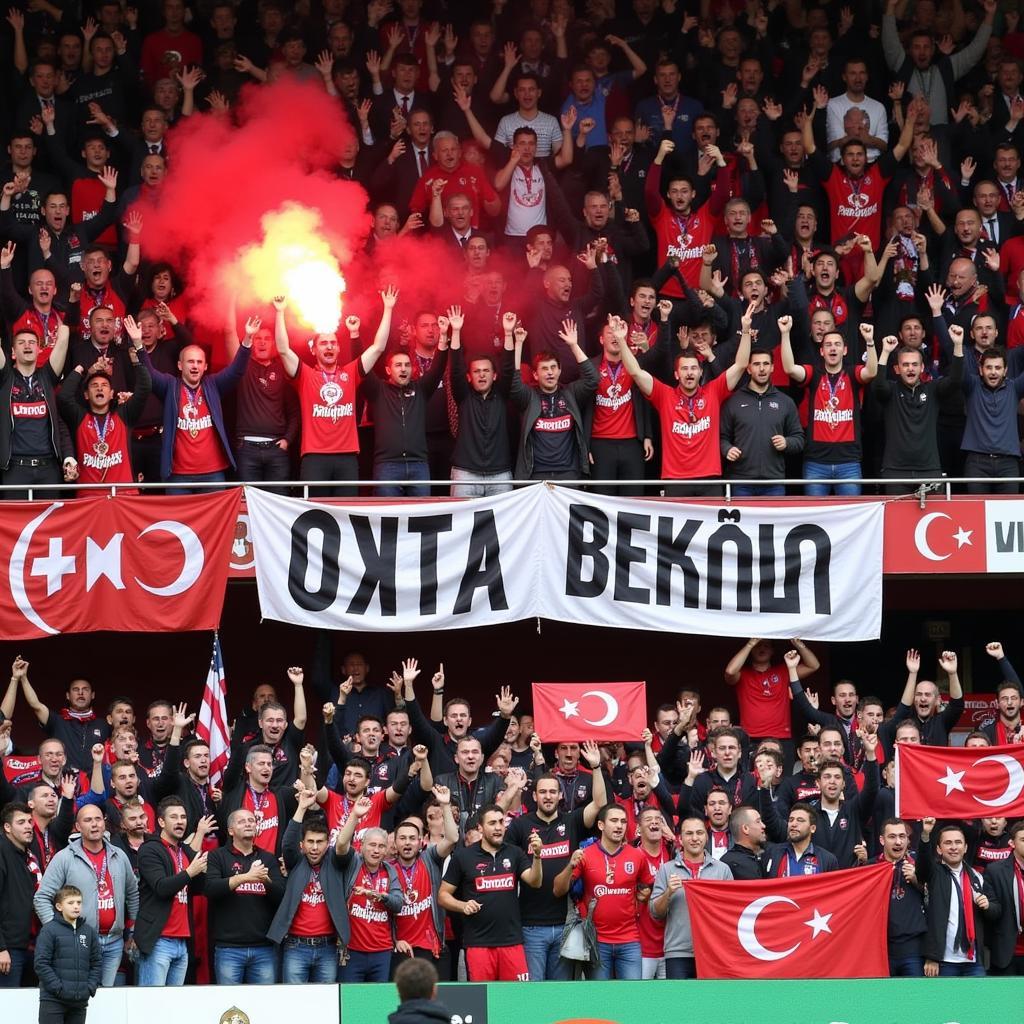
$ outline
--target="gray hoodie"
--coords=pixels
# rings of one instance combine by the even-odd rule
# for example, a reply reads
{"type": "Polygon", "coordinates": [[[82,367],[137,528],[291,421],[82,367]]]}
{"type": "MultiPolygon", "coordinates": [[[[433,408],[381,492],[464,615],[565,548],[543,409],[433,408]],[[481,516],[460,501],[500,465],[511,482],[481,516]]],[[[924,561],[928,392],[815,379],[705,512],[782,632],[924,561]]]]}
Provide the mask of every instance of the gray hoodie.
{"type": "MultiPolygon", "coordinates": [[[[690,919],[685,885],[671,896],[668,907],[664,940],[664,954],[666,958],[692,958],[694,954],[690,919]]],[[[666,862],[658,869],[648,905],[652,918],[661,919],[654,909],[655,900],[668,889],[668,880],[671,875],[677,875],[687,881],[692,879],[689,868],[684,865],[681,853],[675,859],[666,862]]],[[[727,865],[715,860],[705,851],[703,864],[697,874],[700,880],[733,880],[733,876],[727,865]]]]}

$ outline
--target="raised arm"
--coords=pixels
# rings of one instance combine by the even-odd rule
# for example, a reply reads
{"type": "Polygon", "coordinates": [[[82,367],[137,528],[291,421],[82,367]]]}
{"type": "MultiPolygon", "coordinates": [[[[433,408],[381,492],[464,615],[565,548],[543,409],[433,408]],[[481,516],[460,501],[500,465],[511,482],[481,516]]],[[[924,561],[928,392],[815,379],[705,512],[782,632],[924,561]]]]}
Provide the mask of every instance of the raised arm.
{"type": "Polygon", "coordinates": [[[50,710],[47,705],[43,704],[38,697],[28,678],[28,671],[29,663],[18,657],[15,661],[12,674],[19,676],[22,692],[28,705],[41,725],[46,726],[50,717],[50,710]]]}
{"type": "Polygon", "coordinates": [[[792,348],[791,333],[793,322],[792,316],[786,315],[779,318],[777,322],[780,334],[780,350],[783,370],[792,380],[798,383],[805,383],[807,374],[804,367],[796,362],[792,348]]]}
{"type": "Polygon", "coordinates": [[[273,301],[275,312],[275,341],[278,352],[287,375],[292,378],[298,375],[301,365],[299,358],[291,348],[285,318],[286,300],[284,296],[274,296],[273,301]]]}
{"type": "Polygon", "coordinates": [[[733,364],[726,370],[725,374],[727,385],[730,391],[735,390],[745,374],[750,361],[752,317],[754,305],[752,302],[741,316],[741,325],[740,340],[733,364]]]}
{"type": "Polygon", "coordinates": [[[724,671],[724,679],[727,684],[733,686],[738,684],[741,671],[754,648],[760,642],[759,638],[751,638],[746,643],[729,661],[724,671]]]}
{"type": "MultiPolygon", "coordinates": [[[[361,364],[364,374],[369,374],[386,348],[390,334],[393,312],[399,292],[393,285],[389,285],[387,289],[380,294],[383,305],[383,313],[371,346],[364,351],[360,358],[361,364]]],[[[350,317],[345,323],[355,319],[350,317]]],[[[358,333],[358,320],[355,327],[358,333]]]]}
{"type": "Polygon", "coordinates": [[[627,325],[616,316],[613,328],[616,339],[619,339],[621,329],[620,354],[622,363],[630,377],[645,397],[649,397],[654,389],[654,378],[651,373],[641,367],[626,341],[627,325]]]}

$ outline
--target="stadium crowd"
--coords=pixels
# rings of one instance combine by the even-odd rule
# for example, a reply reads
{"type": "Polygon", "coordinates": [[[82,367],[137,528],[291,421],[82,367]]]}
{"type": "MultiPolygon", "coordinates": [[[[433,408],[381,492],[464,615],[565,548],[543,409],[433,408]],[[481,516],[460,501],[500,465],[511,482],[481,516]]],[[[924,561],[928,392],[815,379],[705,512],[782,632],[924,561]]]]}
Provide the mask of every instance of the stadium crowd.
{"type": "MultiPolygon", "coordinates": [[[[696,968],[686,879],[773,879],[885,863],[892,866],[887,942],[892,976],[974,976],[1024,973],[1020,894],[1024,875],[1024,820],[910,821],[894,816],[893,762],[896,744],[946,745],[964,707],[956,652],[943,651],[937,665],[949,688],[945,698],[916,650],[906,652],[906,685],[894,709],[845,678],[832,685],[828,704],[804,686],[821,666],[813,651],[798,639],[781,657],[769,640],[745,642],[724,668],[724,682],[736,688],[737,719],[724,706],[703,707],[699,691],[687,687],[654,710],[652,726],[632,743],[563,742],[548,748],[508,687],[495,694],[496,713],[449,692],[443,666],[430,675],[410,658],[382,685],[373,685],[365,656],[347,654],[337,696],[323,705],[318,743],[308,744],[305,670],[289,668],[286,695],[264,682],[235,723],[224,774],[211,781],[211,747],[190,732],[195,717],[184,704],[157,699],[143,711],[127,696],[101,700],[85,678],[71,681],[63,708],[50,708],[39,697],[19,656],[2,699],[1,745],[10,749],[10,717],[34,716],[45,734],[37,749],[8,754],[0,782],[0,987],[32,983],[33,943],[70,885],[81,894],[83,918],[99,934],[93,984],[180,985],[186,980],[238,983],[384,981],[408,957],[430,960],[445,981],[695,978],[696,968]],[[581,915],[591,930],[583,952],[569,952],[572,916],[581,915]],[[419,702],[429,677],[429,713],[419,702]]],[[[1020,681],[998,641],[985,646],[1002,675],[995,719],[965,738],[968,747],[1023,742],[1020,681]]]]}
{"type": "Polygon", "coordinates": [[[449,479],[455,496],[499,494],[515,479],[601,479],[614,491],[696,495],[721,493],[721,485],[686,481],[730,479],[740,494],[781,494],[784,477],[804,477],[806,494],[860,493],[854,478],[976,477],[973,492],[1016,493],[1019,473],[1024,199],[1020,16],[992,1],[888,0],[861,8],[831,4],[588,0],[578,11],[565,0],[494,1],[490,10],[416,0],[326,0],[70,5],[36,0],[7,14],[8,86],[0,106],[10,162],[0,178],[0,307],[10,343],[0,375],[0,466],[5,484],[166,482],[175,491],[234,475],[249,481],[328,480],[330,495],[351,495],[356,478],[380,480],[379,494],[422,496],[426,479],[449,479]],[[346,111],[354,131],[334,172],[365,187],[373,222],[362,257],[382,262],[400,244],[405,268],[365,307],[374,340],[364,349],[359,316],[348,315],[335,333],[290,338],[284,307],[236,311],[228,300],[220,335],[191,320],[186,268],[148,258],[144,208],[173,180],[181,121],[235,116],[240,90],[270,88],[286,79],[324,90],[346,111]],[[418,308],[398,303],[420,259],[451,267],[449,292],[418,308]]]}

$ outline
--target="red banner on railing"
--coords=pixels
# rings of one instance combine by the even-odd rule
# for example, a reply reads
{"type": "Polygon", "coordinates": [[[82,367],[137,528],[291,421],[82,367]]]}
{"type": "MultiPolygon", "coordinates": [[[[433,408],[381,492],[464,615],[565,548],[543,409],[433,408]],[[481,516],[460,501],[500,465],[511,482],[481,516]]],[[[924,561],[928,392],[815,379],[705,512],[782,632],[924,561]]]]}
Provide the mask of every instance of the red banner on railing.
{"type": "Polygon", "coordinates": [[[241,488],[221,492],[179,497],[100,497],[63,501],[3,504],[0,525],[0,635],[7,639],[27,639],[56,634],[106,630],[146,632],[212,629],[219,625],[227,580],[231,545],[238,517],[241,488]]]}

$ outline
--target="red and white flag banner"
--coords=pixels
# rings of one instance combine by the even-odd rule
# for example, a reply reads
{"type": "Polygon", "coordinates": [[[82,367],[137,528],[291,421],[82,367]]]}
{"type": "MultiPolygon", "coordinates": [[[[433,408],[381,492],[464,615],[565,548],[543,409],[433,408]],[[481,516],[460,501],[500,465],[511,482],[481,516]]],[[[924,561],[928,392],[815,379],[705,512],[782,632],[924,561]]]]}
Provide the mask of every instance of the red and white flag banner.
{"type": "Polygon", "coordinates": [[[893,867],[887,863],[809,876],[798,876],[752,881],[683,881],[691,923],[698,978],[705,979],[783,979],[888,977],[887,920],[893,867]]]}
{"type": "Polygon", "coordinates": [[[924,746],[916,744],[896,744],[895,810],[897,815],[915,820],[927,817],[972,819],[997,816],[1011,818],[1024,816],[1024,745],[1016,744],[978,748],[924,746]]]}
{"type": "Polygon", "coordinates": [[[0,516],[0,632],[5,639],[28,639],[59,634],[105,630],[135,632],[209,630],[220,624],[232,543],[242,489],[234,488],[222,492],[178,497],[107,496],[41,503],[3,503],[0,516]]]}
{"type": "Polygon", "coordinates": [[[583,740],[638,741],[646,726],[646,682],[535,682],[532,687],[535,731],[545,743],[576,742],[583,740]]]}

